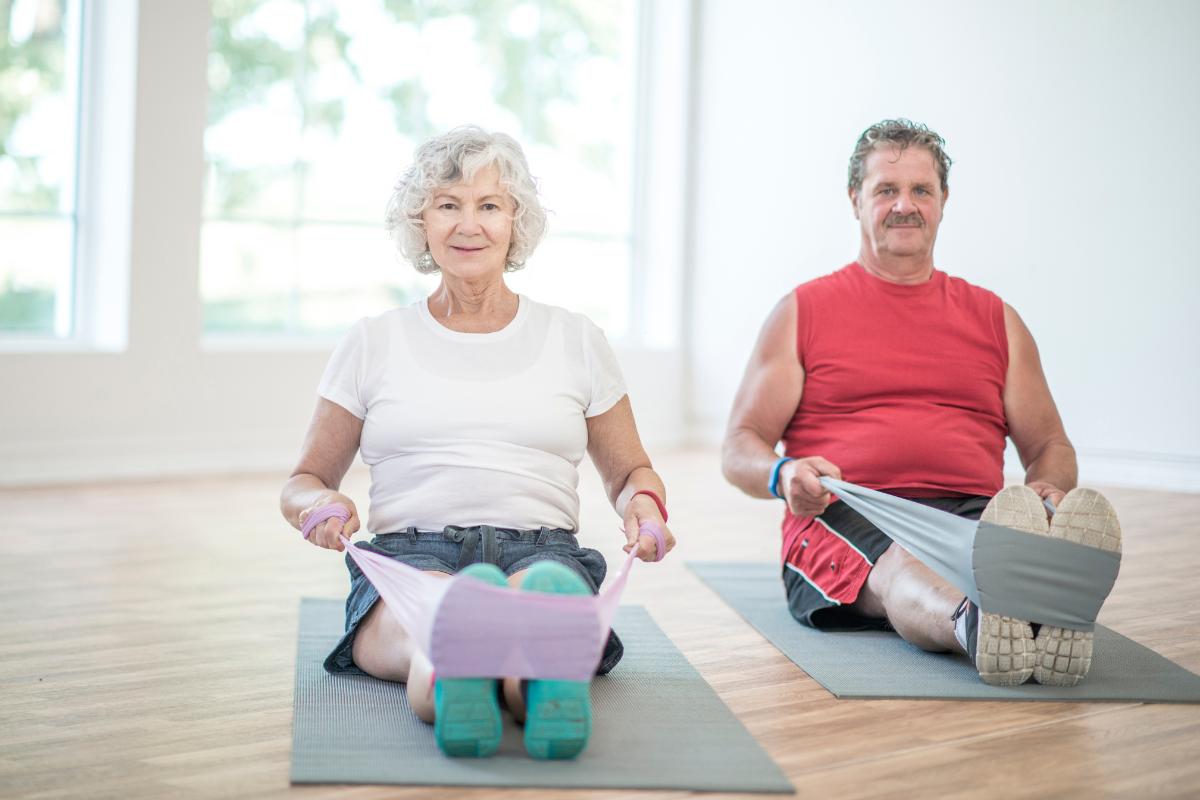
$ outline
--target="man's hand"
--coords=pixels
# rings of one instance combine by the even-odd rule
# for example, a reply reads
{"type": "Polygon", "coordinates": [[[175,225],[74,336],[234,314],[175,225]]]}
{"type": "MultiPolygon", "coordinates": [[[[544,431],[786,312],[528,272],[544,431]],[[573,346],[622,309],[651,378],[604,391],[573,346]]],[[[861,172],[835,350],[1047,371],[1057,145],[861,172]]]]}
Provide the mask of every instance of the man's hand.
{"type": "Polygon", "coordinates": [[[1060,504],[1065,496],[1065,492],[1048,482],[1044,481],[1034,481],[1026,484],[1030,488],[1034,490],[1044,500],[1048,500],[1057,508],[1060,504]]]}
{"type": "Polygon", "coordinates": [[[340,518],[332,517],[317,525],[309,535],[308,541],[319,547],[340,551],[345,550],[339,536],[350,538],[360,529],[360,523],[355,504],[346,496],[338,492],[330,490],[321,493],[311,505],[302,511],[299,517],[301,526],[314,511],[326,505],[341,504],[351,512],[350,518],[343,524],[340,518]]]}
{"type": "Polygon", "coordinates": [[[828,476],[840,480],[842,476],[839,468],[822,457],[814,456],[786,462],[781,468],[776,489],[785,499],[792,514],[799,517],[808,517],[820,515],[830,503],[831,495],[819,482],[820,476],[828,476]]]}

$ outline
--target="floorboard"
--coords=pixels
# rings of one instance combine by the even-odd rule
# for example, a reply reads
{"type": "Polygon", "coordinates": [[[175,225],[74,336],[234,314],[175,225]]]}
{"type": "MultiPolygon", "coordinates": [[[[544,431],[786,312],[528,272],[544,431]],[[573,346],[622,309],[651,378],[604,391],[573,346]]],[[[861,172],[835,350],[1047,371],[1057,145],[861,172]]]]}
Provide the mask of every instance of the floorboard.
{"type": "MultiPolygon", "coordinates": [[[[343,598],[349,582],[339,557],[304,544],[277,514],[280,475],[234,476],[0,491],[5,551],[0,564],[0,683],[0,796],[7,798],[346,798],[504,798],[686,798],[689,793],[524,791],[415,787],[293,787],[288,784],[293,673],[299,596],[343,598]]],[[[801,796],[873,797],[1196,796],[1200,780],[1200,708],[1189,706],[836,700],[764,640],[682,566],[685,559],[777,560],[780,505],[747,498],[723,483],[713,452],[695,449],[660,454],[654,459],[666,482],[678,549],[664,563],[635,567],[625,601],[643,604],[794,782],[801,796]]],[[[1200,496],[1108,488],[1125,532],[1121,575],[1099,621],[1200,673],[1200,553],[1193,543],[1200,526],[1200,496]]],[[[582,466],[581,540],[615,562],[622,539],[593,469],[582,466]]],[[[365,509],[368,475],[355,471],[344,488],[365,509]]]]}

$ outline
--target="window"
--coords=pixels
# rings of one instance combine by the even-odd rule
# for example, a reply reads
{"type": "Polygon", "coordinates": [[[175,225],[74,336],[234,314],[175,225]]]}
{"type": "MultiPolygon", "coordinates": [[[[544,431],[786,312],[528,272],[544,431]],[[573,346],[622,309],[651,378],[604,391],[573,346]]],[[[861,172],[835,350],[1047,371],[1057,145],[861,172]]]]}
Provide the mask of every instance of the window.
{"type": "Polygon", "coordinates": [[[343,3],[314,0],[214,0],[209,63],[210,96],[201,275],[205,333],[337,334],[358,318],[423,298],[437,282],[399,261],[381,221],[396,176],[409,164],[415,143],[466,122],[509,133],[521,140],[552,215],[550,234],[524,271],[508,276],[513,289],[587,313],[617,338],[627,330],[630,247],[633,63],[633,1],[595,0],[357,0],[343,3]]]}
{"type": "Polygon", "coordinates": [[[75,333],[75,285],[79,95],[81,43],[80,0],[0,0],[0,105],[0,336],[12,337],[69,338],[75,333]]]}

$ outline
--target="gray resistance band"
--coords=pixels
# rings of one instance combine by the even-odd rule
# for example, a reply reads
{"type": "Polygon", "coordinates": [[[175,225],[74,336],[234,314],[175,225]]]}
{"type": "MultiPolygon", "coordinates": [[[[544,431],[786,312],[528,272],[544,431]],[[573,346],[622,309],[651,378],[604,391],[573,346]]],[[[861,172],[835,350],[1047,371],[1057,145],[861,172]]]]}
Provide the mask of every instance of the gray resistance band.
{"type": "Polygon", "coordinates": [[[961,517],[908,500],[822,476],[821,483],[986,612],[1073,630],[1093,631],[1099,610],[1118,577],[1121,554],[961,517]]]}

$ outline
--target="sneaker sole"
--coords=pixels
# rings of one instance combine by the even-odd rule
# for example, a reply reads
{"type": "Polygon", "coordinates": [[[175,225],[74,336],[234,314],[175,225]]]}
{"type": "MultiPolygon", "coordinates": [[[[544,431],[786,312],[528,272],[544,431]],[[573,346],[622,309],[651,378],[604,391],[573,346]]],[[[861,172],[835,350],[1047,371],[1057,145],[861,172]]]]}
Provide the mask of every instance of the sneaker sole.
{"type": "MultiPolygon", "coordinates": [[[[567,759],[577,757],[587,746],[592,728],[590,681],[532,680],[528,684],[526,700],[526,717],[524,737],[527,752],[535,759],[567,759]]],[[[522,589],[557,594],[590,594],[590,590],[580,577],[567,567],[550,562],[538,562],[533,565],[522,584],[522,589]]]]}
{"type": "Polygon", "coordinates": [[[587,747],[591,732],[590,685],[585,682],[539,680],[530,682],[528,689],[525,734],[526,749],[532,757],[540,759],[567,759],[576,757],[587,747]]]}
{"type": "MultiPolygon", "coordinates": [[[[436,740],[443,752],[452,757],[488,757],[497,750],[502,740],[502,722],[496,695],[498,681],[484,678],[438,679],[435,689],[436,714],[434,727],[436,740]]],[[[504,573],[496,566],[484,563],[473,563],[459,573],[501,587],[508,587],[504,573]]]]}
{"type": "MultiPolygon", "coordinates": [[[[991,686],[1013,686],[1025,683],[1033,674],[1036,661],[1036,644],[1029,622],[1005,616],[981,612],[975,665],[982,680],[991,686]]],[[[983,512],[982,521],[1045,536],[1050,534],[1044,505],[1037,493],[1025,486],[1011,486],[1005,488],[991,500],[983,512]]]]}
{"type": "MultiPolygon", "coordinates": [[[[1104,496],[1094,490],[1084,488],[1068,492],[1049,525],[1049,536],[1112,552],[1121,552],[1121,533],[1119,523],[1111,505],[1104,496]]],[[[1093,633],[1047,626],[1042,626],[1036,640],[1036,662],[1033,677],[1038,683],[1055,686],[1074,686],[1085,677],[1090,669],[1093,652],[1093,633]]]]}
{"type": "Polygon", "coordinates": [[[496,696],[496,679],[438,679],[436,689],[435,737],[441,750],[451,757],[486,757],[494,753],[499,747],[502,737],[502,723],[496,696]]]}

